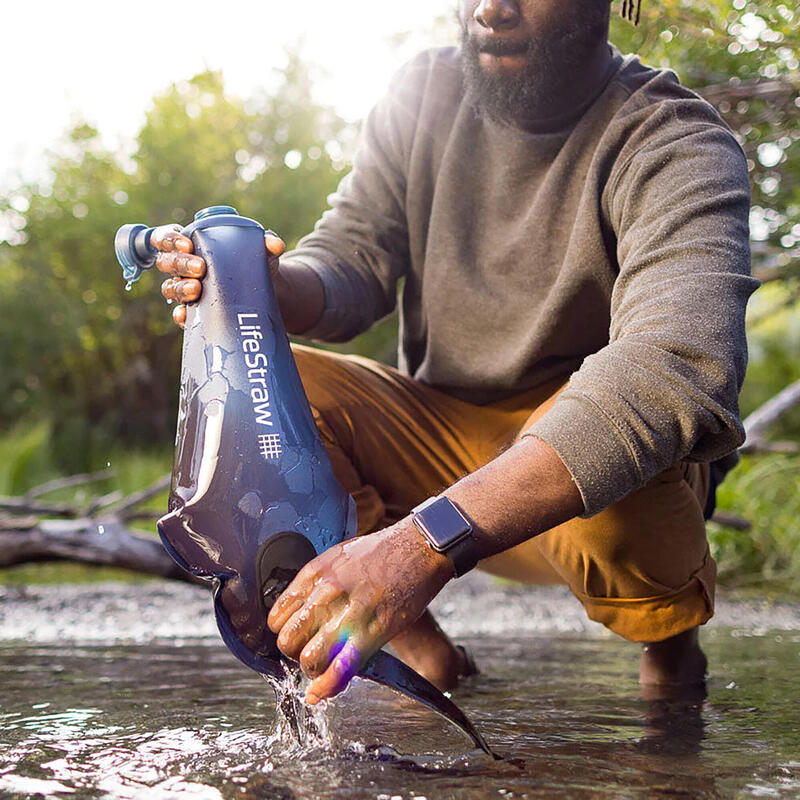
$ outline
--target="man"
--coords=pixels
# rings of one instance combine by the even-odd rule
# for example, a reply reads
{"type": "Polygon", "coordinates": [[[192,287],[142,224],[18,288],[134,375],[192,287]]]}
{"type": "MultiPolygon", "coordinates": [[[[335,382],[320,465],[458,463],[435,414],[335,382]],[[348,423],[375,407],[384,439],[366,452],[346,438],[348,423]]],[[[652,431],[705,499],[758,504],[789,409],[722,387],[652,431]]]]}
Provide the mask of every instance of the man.
{"type": "MultiPolygon", "coordinates": [[[[747,168],[741,150],[712,108],[680,85],[672,73],[650,69],[608,46],[608,0],[461,0],[462,47],[428,50],[405,67],[367,121],[354,166],[313,233],[285,258],[280,239],[266,239],[282,313],[289,332],[327,341],[347,340],[392,310],[402,278],[399,371],[373,362],[296,347],[298,367],[337,476],[356,501],[361,537],[324,553],[303,569],[269,613],[280,648],[313,678],[306,697],[312,703],[340,692],[364,660],[389,640],[402,658],[443,688],[467,671],[466,657],[439,629],[425,608],[446,582],[474,565],[513,579],[567,583],[593,618],[629,640],[643,643],[639,675],[643,684],[702,683],[706,666],[696,629],[713,614],[715,568],[706,543],[703,513],[710,496],[708,463],[733,452],[743,439],[736,401],[746,365],[744,307],[756,284],[749,276],[747,168]]],[[[159,268],[174,276],[163,285],[166,298],[183,303],[198,299],[204,267],[188,240],[171,230],[159,232],[159,268]]],[[[173,317],[182,325],[186,309],[179,304],[173,317]]]]}

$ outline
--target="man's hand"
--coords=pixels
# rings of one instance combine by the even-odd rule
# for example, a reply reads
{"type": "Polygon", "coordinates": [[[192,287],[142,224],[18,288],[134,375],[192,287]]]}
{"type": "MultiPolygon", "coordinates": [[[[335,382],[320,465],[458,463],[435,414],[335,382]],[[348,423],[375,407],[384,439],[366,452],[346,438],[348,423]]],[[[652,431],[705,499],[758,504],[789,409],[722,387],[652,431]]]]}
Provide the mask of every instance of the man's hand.
{"type": "Polygon", "coordinates": [[[299,662],[305,674],[313,679],[307,691],[306,700],[310,705],[341,692],[364,663],[387,642],[414,622],[453,574],[452,565],[446,557],[431,550],[410,519],[406,518],[390,528],[337,545],[308,563],[297,575],[272,608],[268,620],[269,628],[278,635],[278,646],[286,656],[299,662]]]}
{"type": "MultiPolygon", "coordinates": [[[[197,301],[201,297],[202,287],[202,280],[206,272],[205,261],[199,256],[193,254],[193,244],[190,238],[180,234],[180,225],[167,225],[156,228],[151,238],[151,244],[159,250],[156,262],[157,268],[171,277],[164,281],[161,288],[162,294],[167,301],[178,303],[172,314],[174,323],[183,329],[186,319],[186,303],[197,301]]],[[[285,244],[280,238],[271,234],[266,234],[265,241],[271,277],[276,280],[279,264],[279,258],[285,251],[285,244]]]]}

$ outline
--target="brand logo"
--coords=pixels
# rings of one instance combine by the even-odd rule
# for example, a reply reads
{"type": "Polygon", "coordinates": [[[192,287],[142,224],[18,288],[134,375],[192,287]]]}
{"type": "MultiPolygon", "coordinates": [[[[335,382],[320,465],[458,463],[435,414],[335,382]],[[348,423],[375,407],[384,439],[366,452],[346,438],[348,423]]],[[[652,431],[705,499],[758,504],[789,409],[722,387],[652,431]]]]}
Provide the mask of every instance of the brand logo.
{"type": "MultiPolygon", "coordinates": [[[[274,428],[273,415],[268,381],[269,369],[269,362],[266,354],[262,352],[261,346],[264,338],[261,327],[257,322],[258,313],[239,313],[237,316],[241,346],[247,371],[247,378],[250,387],[249,391],[256,423],[269,428],[274,428]]],[[[258,450],[267,461],[276,459],[282,454],[282,446],[279,432],[278,433],[258,434],[258,450]]]]}
{"type": "Polygon", "coordinates": [[[258,434],[258,441],[259,451],[266,460],[274,460],[279,458],[282,453],[282,445],[280,439],[280,435],[276,433],[258,434]]]}

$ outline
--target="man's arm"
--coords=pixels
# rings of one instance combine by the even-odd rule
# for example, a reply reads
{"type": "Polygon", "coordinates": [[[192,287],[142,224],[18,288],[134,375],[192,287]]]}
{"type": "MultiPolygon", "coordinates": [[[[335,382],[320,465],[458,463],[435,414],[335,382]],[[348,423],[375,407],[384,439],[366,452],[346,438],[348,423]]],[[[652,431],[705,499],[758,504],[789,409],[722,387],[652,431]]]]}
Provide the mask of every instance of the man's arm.
{"type": "Polygon", "coordinates": [[[284,256],[281,269],[300,270],[316,275],[323,292],[322,313],[307,329],[293,331],[309,338],[327,341],[345,341],[366,330],[396,307],[397,281],[406,274],[410,260],[405,202],[407,166],[427,71],[424,54],[405,66],[394,79],[387,94],[368,115],[361,134],[352,169],[329,199],[330,205],[312,232],[299,242],[297,248],[284,256]]]}
{"type": "MultiPolygon", "coordinates": [[[[306,694],[311,704],[339,693],[370,656],[416,620],[453,574],[450,560],[430,548],[408,516],[388,529],[331,548],[304,567],[270,610],[269,625],[278,636],[278,645],[287,656],[299,661],[305,673],[314,678],[306,694]]],[[[584,510],[579,491],[559,458],[550,447],[538,439],[527,437],[475,472],[460,480],[443,493],[461,507],[474,524],[474,536],[480,559],[509,548],[574,517],[584,510]]]]}
{"type": "Polygon", "coordinates": [[[737,401],[747,362],[745,315],[747,300],[759,283],[750,276],[749,221],[749,181],[745,158],[738,144],[707,103],[689,99],[666,102],[647,118],[633,138],[637,148],[612,177],[603,198],[616,237],[619,271],[612,294],[609,345],[585,359],[549,412],[527,431],[549,443],[560,456],[581,491],[587,516],[601,511],[681,460],[713,461],[735,450],[744,439],[737,401]]]}

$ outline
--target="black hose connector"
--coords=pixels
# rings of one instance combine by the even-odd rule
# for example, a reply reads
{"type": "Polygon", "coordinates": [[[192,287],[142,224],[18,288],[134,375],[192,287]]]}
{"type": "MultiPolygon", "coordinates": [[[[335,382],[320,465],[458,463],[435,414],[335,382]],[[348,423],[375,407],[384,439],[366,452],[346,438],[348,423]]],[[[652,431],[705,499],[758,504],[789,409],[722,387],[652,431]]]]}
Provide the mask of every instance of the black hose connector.
{"type": "Polygon", "coordinates": [[[139,279],[143,271],[152,268],[155,264],[157,249],[151,245],[151,238],[154,228],[139,224],[126,224],[119,228],[115,236],[114,244],[116,257],[122,269],[123,277],[127,282],[128,289],[139,279]]]}

